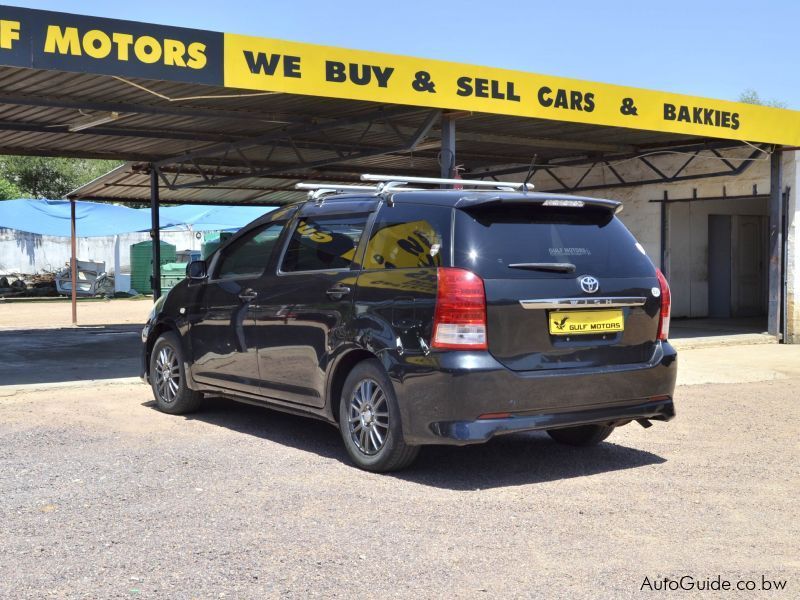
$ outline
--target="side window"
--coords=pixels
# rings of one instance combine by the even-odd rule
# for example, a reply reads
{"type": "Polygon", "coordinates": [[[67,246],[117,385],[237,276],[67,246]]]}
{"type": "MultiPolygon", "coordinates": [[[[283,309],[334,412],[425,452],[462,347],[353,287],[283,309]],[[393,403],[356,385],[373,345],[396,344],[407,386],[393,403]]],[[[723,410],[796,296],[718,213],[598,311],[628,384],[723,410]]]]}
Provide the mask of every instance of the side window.
{"type": "Polygon", "coordinates": [[[365,227],[368,215],[309,216],[299,219],[288,245],[281,268],[282,272],[315,271],[349,268],[354,258],[357,247],[365,227]]]}
{"type": "Polygon", "coordinates": [[[245,236],[229,248],[225,249],[221,258],[217,271],[216,279],[233,279],[247,277],[257,277],[264,273],[271,255],[276,245],[281,232],[285,226],[285,222],[270,224],[245,236]]]}
{"type": "Polygon", "coordinates": [[[446,265],[449,248],[450,227],[452,210],[448,207],[406,204],[400,204],[393,207],[383,206],[373,227],[367,248],[363,266],[363,270],[409,268],[433,268],[446,265]]]}

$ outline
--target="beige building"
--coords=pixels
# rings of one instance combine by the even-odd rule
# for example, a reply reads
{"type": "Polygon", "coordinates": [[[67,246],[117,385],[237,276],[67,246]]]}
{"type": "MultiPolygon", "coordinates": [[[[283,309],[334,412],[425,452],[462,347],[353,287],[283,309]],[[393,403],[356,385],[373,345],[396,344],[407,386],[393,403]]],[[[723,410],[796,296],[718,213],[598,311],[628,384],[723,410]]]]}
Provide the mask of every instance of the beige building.
{"type": "MultiPolygon", "coordinates": [[[[596,166],[586,175],[587,166],[561,167],[538,172],[534,180],[538,190],[561,190],[584,177],[576,193],[617,199],[625,202],[621,218],[639,240],[655,263],[667,274],[673,293],[673,317],[746,319],[749,324],[762,319],[766,331],[770,309],[769,294],[770,221],[770,154],[746,147],[716,152],[702,151],[678,174],[686,180],[668,182],[669,176],[677,172],[694,153],[660,154],[645,158],[652,167],[637,158],[596,166]],[[664,181],[620,186],[620,178],[633,182],[659,177],[656,170],[667,176],[664,181]]],[[[800,308],[796,301],[800,293],[800,246],[798,236],[800,221],[797,195],[800,173],[797,152],[782,152],[784,204],[786,210],[784,247],[786,303],[772,309],[785,310],[787,342],[800,343],[800,308]]]]}

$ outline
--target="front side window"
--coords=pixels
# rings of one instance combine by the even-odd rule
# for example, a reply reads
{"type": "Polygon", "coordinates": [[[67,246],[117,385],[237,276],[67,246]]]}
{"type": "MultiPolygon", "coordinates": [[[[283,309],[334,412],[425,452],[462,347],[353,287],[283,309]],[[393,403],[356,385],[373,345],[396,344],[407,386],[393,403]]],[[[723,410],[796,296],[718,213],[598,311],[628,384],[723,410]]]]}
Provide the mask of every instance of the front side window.
{"type": "Polygon", "coordinates": [[[447,239],[450,231],[451,209],[446,207],[403,204],[382,207],[371,233],[363,265],[364,270],[415,268],[432,268],[443,266],[442,256],[449,250],[447,239]]]}
{"type": "Polygon", "coordinates": [[[350,268],[369,215],[306,216],[299,219],[288,245],[281,268],[281,272],[319,271],[350,268]]]}
{"type": "Polygon", "coordinates": [[[285,225],[284,221],[267,225],[244,236],[230,247],[224,250],[217,272],[216,279],[235,279],[249,277],[257,277],[263,274],[282,231],[285,225]]]}

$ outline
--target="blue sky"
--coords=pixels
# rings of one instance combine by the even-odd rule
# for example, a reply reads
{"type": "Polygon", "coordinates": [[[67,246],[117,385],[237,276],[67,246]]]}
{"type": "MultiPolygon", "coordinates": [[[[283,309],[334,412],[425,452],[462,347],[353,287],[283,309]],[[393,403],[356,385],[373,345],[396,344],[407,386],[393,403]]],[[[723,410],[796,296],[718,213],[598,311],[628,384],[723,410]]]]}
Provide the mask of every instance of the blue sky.
{"type": "Polygon", "coordinates": [[[362,1],[344,0],[195,0],[135,0],[131,1],[69,0],[18,1],[2,0],[4,4],[270,37],[449,60],[733,100],[746,88],[756,89],[762,98],[783,101],[789,108],[800,109],[800,83],[796,31],[800,22],[800,2],[793,0],[712,0],[641,2],[565,0],[544,2],[536,0],[500,0],[437,2],[429,0],[362,1]]]}

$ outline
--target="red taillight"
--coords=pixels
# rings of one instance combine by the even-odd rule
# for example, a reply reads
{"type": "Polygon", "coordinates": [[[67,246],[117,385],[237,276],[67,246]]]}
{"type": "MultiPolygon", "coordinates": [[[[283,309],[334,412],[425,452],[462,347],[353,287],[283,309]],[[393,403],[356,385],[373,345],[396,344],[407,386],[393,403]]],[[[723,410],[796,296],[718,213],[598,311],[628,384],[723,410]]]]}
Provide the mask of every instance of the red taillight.
{"type": "Polygon", "coordinates": [[[498,412],[496,413],[486,413],[479,416],[478,419],[481,420],[502,419],[511,417],[511,412],[498,412]]]}
{"type": "Polygon", "coordinates": [[[658,332],[657,338],[660,340],[667,340],[669,335],[671,304],[671,295],[669,285],[661,270],[657,269],[657,278],[659,283],[661,304],[658,332]]]}
{"type": "Polygon", "coordinates": [[[462,269],[441,267],[437,269],[438,277],[438,290],[434,318],[432,347],[443,349],[487,349],[486,322],[486,304],[484,287],[482,279],[472,272],[462,269]]]}

